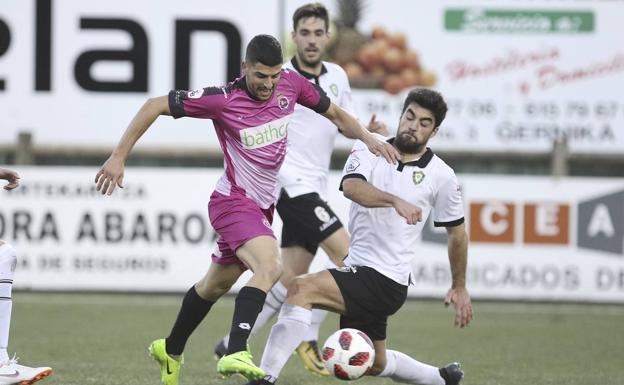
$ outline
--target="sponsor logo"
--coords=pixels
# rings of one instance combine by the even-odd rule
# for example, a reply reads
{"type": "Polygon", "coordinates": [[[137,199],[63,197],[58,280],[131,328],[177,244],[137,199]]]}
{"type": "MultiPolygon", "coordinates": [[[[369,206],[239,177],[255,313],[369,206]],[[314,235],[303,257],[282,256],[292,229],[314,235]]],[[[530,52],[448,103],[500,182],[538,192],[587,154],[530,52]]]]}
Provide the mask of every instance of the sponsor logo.
{"type": "Polygon", "coordinates": [[[287,135],[287,129],[291,116],[289,115],[284,117],[259,126],[246,128],[241,130],[240,134],[241,143],[245,149],[254,149],[261,148],[285,139],[287,135]]]}
{"type": "Polygon", "coordinates": [[[282,110],[287,110],[289,106],[289,101],[287,97],[281,94],[277,96],[277,101],[278,107],[282,110]]]}
{"type": "Polygon", "coordinates": [[[195,89],[197,90],[192,90],[187,92],[187,97],[190,99],[199,99],[203,94],[204,90],[202,89],[195,89]]]}
{"type": "Polygon", "coordinates": [[[354,172],[360,165],[359,161],[356,159],[352,159],[348,164],[346,168],[346,171],[347,173],[354,172]]]}
{"type": "Polygon", "coordinates": [[[265,218],[263,218],[262,222],[267,228],[271,229],[271,225],[267,219],[265,218]]]}
{"type": "Polygon", "coordinates": [[[330,214],[327,211],[324,207],[318,206],[314,208],[314,212],[318,219],[323,222],[328,222],[331,218],[330,214]]]}
{"type": "Polygon", "coordinates": [[[348,273],[350,272],[355,274],[356,272],[357,274],[357,267],[355,266],[343,266],[341,267],[337,267],[336,270],[343,273],[348,273]]]}
{"type": "Polygon", "coordinates": [[[420,184],[424,179],[425,177],[425,175],[423,171],[414,171],[413,174],[413,183],[416,185],[420,184]]]}
{"type": "Polygon", "coordinates": [[[251,330],[251,327],[249,323],[239,323],[238,326],[241,329],[247,330],[251,330]]]}
{"type": "Polygon", "coordinates": [[[449,9],[445,11],[444,19],[445,29],[449,31],[457,31],[477,33],[548,33],[571,34],[593,32],[595,28],[594,16],[593,12],[583,11],[550,11],[535,9],[481,9],[474,8],[470,9],[449,9]]]}
{"type": "Polygon", "coordinates": [[[170,370],[169,363],[169,359],[167,359],[166,362],[166,368],[167,374],[170,374],[168,375],[172,374],[172,371],[170,370]]]}
{"type": "Polygon", "coordinates": [[[334,96],[338,97],[339,91],[338,86],[334,83],[332,84],[331,84],[329,88],[332,93],[334,96]]]}

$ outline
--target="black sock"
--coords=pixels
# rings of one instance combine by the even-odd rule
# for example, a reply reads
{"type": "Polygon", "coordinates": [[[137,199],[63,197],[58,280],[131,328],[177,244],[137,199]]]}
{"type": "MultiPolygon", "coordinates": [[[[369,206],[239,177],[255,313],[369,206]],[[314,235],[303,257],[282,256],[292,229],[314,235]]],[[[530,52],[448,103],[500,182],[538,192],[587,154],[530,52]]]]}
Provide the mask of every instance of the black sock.
{"type": "Polygon", "coordinates": [[[246,286],[239,291],[235,301],[235,306],[228,346],[228,354],[246,350],[247,341],[252,328],[256,321],[258,315],[262,309],[266,298],[266,293],[258,288],[246,286]]]}
{"type": "Polygon", "coordinates": [[[166,350],[169,355],[181,355],[188,339],[195,329],[200,324],[215,302],[203,299],[198,295],[194,286],[189,289],[184,298],[176,320],[170,334],[166,339],[166,350]]]}

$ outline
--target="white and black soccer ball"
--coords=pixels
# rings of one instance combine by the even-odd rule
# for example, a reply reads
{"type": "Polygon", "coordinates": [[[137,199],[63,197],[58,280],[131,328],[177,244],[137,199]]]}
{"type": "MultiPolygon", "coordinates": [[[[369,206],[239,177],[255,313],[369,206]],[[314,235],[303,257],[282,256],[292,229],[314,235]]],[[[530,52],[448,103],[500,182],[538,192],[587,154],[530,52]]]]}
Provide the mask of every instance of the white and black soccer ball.
{"type": "Polygon", "coordinates": [[[356,329],[346,328],[337,331],[330,336],[326,341],[322,350],[322,357],[326,367],[332,375],[341,380],[354,380],[361,377],[372,367],[375,357],[375,352],[373,344],[369,337],[361,331],[356,329]]]}

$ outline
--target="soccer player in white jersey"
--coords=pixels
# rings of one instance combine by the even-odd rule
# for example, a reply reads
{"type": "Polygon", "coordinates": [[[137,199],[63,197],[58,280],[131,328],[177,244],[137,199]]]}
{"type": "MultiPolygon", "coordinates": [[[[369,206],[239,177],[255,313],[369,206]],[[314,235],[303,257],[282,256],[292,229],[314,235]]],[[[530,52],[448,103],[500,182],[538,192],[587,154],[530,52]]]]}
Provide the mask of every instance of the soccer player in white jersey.
{"type": "MultiPolygon", "coordinates": [[[[335,140],[339,130],[334,123],[305,106],[297,105],[288,128],[288,148],[284,162],[279,172],[280,194],[276,208],[282,220],[281,249],[283,272],[280,279],[267,295],[265,304],[250,334],[255,335],[279,310],[286,297],[286,288],[294,277],[308,272],[309,267],[320,245],[333,263],[327,267],[336,267],[348,253],[349,236],[339,219],[326,202],[329,167],[335,140]]],[[[314,84],[323,89],[332,102],[352,113],[351,90],[347,75],[339,65],[322,60],[329,42],[329,17],[327,9],[319,2],[300,6],[293,14],[293,30],[291,34],[297,48],[297,54],[283,67],[297,72],[314,84]]],[[[320,325],[327,312],[316,308],[313,313],[313,321],[303,341],[296,349],[306,368],[317,375],[329,375],[319,354],[317,343],[320,325]]],[[[215,347],[215,353],[219,358],[227,352],[228,339],[226,335],[215,347]]],[[[369,124],[369,131],[387,131],[385,126],[373,118],[369,124]]]]}
{"type": "MultiPolygon", "coordinates": [[[[0,239],[0,385],[9,385],[13,384],[30,385],[50,375],[52,371],[50,367],[30,367],[18,364],[16,357],[10,358],[7,351],[9,338],[10,325],[12,309],[12,288],[14,273],[17,262],[17,254],[14,248],[9,244],[0,239]]],[[[14,171],[0,167],[0,180],[5,180],[8,182],[4,187],[5,190],[11,190],[19,186],[19,175],[14,171]]]]}
{"type": "Polygon", "coordinates": [[[237,295],[230,332],[228,351],[218,362],[217,371],[225,376],[239,373],[250,379],[263,377],[265,373],[253,363],[251,355],[246,348],[249,334],[263,306],[267,293],[279,278],[282,272],[276,240],[271,228],[274,204],[277,196],[277,175],[286,153],[287,128],[296,104],[302,104],[323,115],[342,128],[347,136],[361,139],[369,145],[371,150],[393,162],[400,156],[393,147],[374,137],[350,114],[331,102],[323,91],[296,73],[282,68],[281,44],[273,37],[268,35],[257,35],[247,45],[245,60],[242,65],[243,76],[222,87],[211,87],[190,91],[172,91],[166,96],[149,99],[134,117],[114,151],[96,175],[97,190],[110,195],[116,187],[122,185],[125,161],[134,144],[160,115],[172,115],[177,118],[185,116],[212,120],[224,155],[225,170],[209,200],[208,213],[212,226],[219,235],[208,272],[187,293],[169,337],[154,341],[149,348],[150,354],[160,364],[162,381],[166,385],[177,385],[179,376],[183,350],[188,339],[216,301],[226,293],[248,267],[254,274],[237,295]]]}
{"type": "Polygon", "coordinates": [[[350,211],[349,226],[351,241],[348,257],[344,261],[347,266],[295,277],[288,289],[287,299],[281,310],[277,323],[272,328],[260,365],[267,373],[266,377],[248,384],[273,384],[294,349],[300,342],[311,321],[311,308],[321,307],[340,314],[340,328],[357,328],[370,336],[375,348],[375,362],[368,375],[391,378],[395,382],[426,385],[458,385],[463,375],[458,363],[452,363],[440,368],[420,362],[398,351],[386,349],[386,331],[388,317],[398,311],[406,300],[411,271],[411,260],[418,257],[418,242],[425,220],[433,209],[434,225],[447,228],[449,258],[452,275],[452,284],[445,297],[445,305],[453,304],[455,311],[454,325],[463,328],[472,321],[472,307],[465,280],[467,261],[467,238],[465,230],[463,204],[459,184],[453,170],[427,147],[428,140],[437,133],[448,107],[439,93],[424,88],[410,91],[405,101],[396,137],[389,140],[402,155],[398,166],[378,161],[361,142],[357,142],[345,166],[341,186],[345,196],[353,201],[350,211]]]}

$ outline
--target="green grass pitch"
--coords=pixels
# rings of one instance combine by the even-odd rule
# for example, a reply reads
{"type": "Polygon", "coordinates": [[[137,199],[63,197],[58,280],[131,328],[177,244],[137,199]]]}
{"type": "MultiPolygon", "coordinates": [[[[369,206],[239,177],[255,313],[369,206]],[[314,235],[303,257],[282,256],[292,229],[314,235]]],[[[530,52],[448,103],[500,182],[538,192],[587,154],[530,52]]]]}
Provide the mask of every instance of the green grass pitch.
{"type": "MultiPolygon", "coordinates": [[[[452,327],[452,310],[443,307],[441,301],[411,300],[389,321],[388,348],[402,351],[422,361],[439,366],[455,360],[460,361],[466,373],[463,385],[624,385],[621,369],[624,359],[624,305],[536,304],[474,301],[475,319],[469,328],[461,330],[452,327]]],[[[183,295],[68,294],[15,292],[9,352],[17,352],[23,365],[47,365],[53,367],[54,375],[39,382],[43,385],[139,385],[160,383],[158,366],[147,356],[147,347],[151,341],[167,334],[177,313],[183,295]]],[[[222,379],[217,375],[211,348],[229,328],[234,297],[226,297],[217,303],[187,344],[180,385],[243,384],[238,378],[222,379]]],[[[337,379],[316,377],[303,369],[294,355],[282,373],[279,384],[288,385],[296,384],[323,385],[343,383],[337,379]]],[[[269,328],[251,341],[252,351],[258,364],[269,328]]],[[[338,327],[337,316],[331,314],[322,326],[321,341],[338,327]]],[[[369,377],[356,381],[361,385],[394,383],[390,380],[369,377]]]]}

